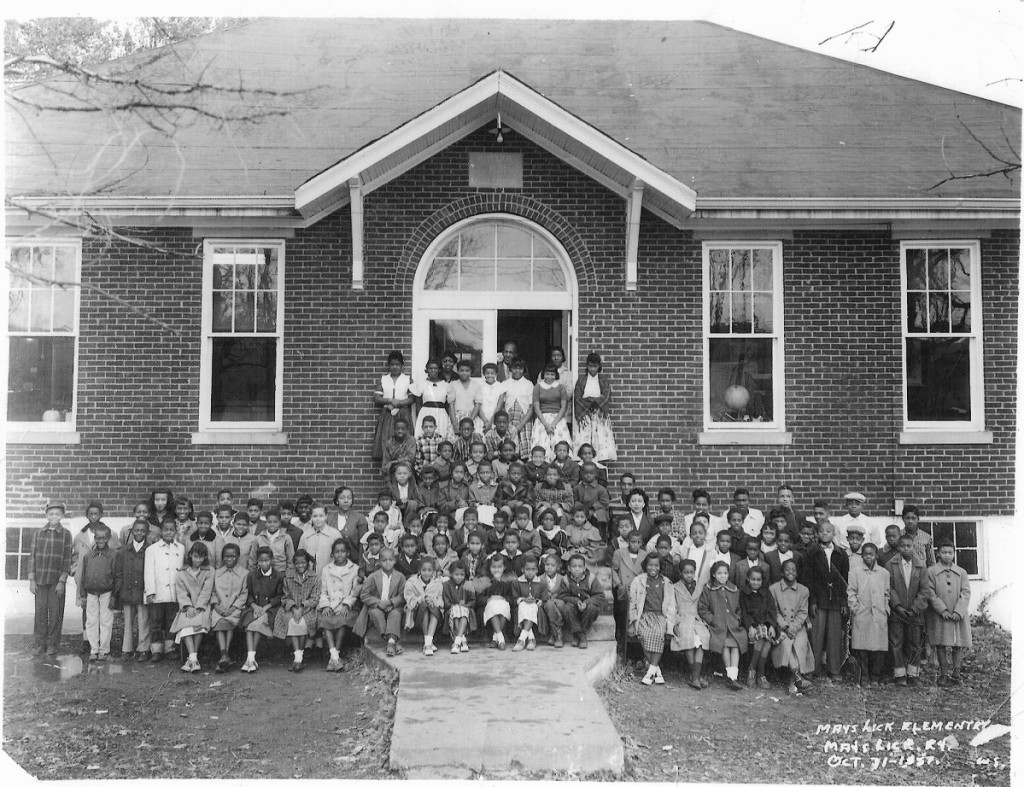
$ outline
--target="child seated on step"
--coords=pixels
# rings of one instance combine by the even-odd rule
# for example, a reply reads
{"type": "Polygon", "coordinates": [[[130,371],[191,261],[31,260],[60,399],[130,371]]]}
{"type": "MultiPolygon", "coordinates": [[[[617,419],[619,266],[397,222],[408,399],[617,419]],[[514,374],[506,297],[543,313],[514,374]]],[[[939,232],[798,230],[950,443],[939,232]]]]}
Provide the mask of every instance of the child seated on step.
{"type": "Polygon", "coordinates": [[[514,579],[505,574],[506,563],[504,557],[495,554],[488,561],[490,585],[478,598],[483,602],[483,625],[492,629],[491,647],[501,650],[506,650],[504,628],[511,619],[511,603],[513,599],[513,587],[514,579]]]}
{"type": "Polygon", "coordinates": [[[528,552],[541,559],[541,550],[539,534],[532,517],[532,509],[526,505],[521,505],[514,511],[514,519],[511,526],[519,535],[520,547],[524,552],[528,552]]]}
{"type": "Polygon", "coordinates": [[[570,542],[568,536],[557,523],[557,515],[554,509],[547,509],[539,514],[539,525],[538,536],[542,554],[553,554],[562,562],[567,556],[570,542]]]}
{"type": "Polygon", "coordinates": [[[565,575],[561,573],[562,565],[561,560],[553,555],[548,555],[543,558],[544,572],[543,576],[545,600],[542,605],[543,622],[539,623],[538,628],[549,632],[548,643],[557,648],[563,648],[564,607],[566,603],[561,594],[567,582],[565,575]]]}
{"type": "Polygon", "coordinates": [[[257,567],[248,575],[248,592],[247,605],[241,617],[241,627],[246,630],[247,658],[241,669],[244,672],[254,672],[258,669],[257,656],[259,642],[262,637],[272,638],[274,620],[281,605],[284,593],[283,575],[273,570],[273,552],[267,547],[262,547],[257,550],[257,567]]]}
{"type": "Polygon", "coordinates": [[[468,535],[467,546],[460,559],[460,563],[466,568],[466,580],[472,590],[478,595],[485,590],[488,584],[488,557],[483,549],[483,535],[479,532],[473,532],[468,535]]]}
{"type": "Polygon", "coordinates": [[[545,480],[548,464],[546,460],[546,449],[542,446],[534,446],[530,452],[530,458],[524,465],[528,482],[529,481],[534,488],[545,480]]]}
{"type": "Polygon", "coordinates": [[[583,466],[590,462],[595,465],[595,476],[598,483],[607,489],[608,483],[608,472],[606,466],[598,462],[596,458],[596,452],[592,445],[588,443],[584,443],[579,448],[577,454],[581,472],[581,479],[582,481],[583,466]]]}
{"type": "Polygon", "coordinates": [[[522,566],[522,573],[514,583],[514,597],[516,601],[517,617],[519,628],[519,636],[512,651],[533,650],[537,647],[534,628],[538,628],[541,605],[547,600],[545,582],[538,577],[539,568],[537,558],[531,554],[525,556],[522,566]]]}
{"type": "MultiPolygon", "coordinates": [[[[711,568],[711,583],[705,586],[698,603],[698,613],[702,620],[708,625],[710,632],[709,650],[721,654],[724,661],[729,688],[740,691],[743,687],[738,681],[738,668],[740,657],[747,649],[747,634],[741,623],[739,600],[739,591],[729,580],[730,568],[728,563],[718,560],[711,568]]],[[[719,536],[725,535],[728,531],[722,531],[719,536]]]]}
{"type": "Polygon", "coordinates": [[[211,601],[211,631],[215,634],[220,652],[220,657],[216,666],[216,672],[223,673],[232,663],[229,654],[234,634],[238,628],[248,598],[248,575],[244,568],[238,565],[240,554],[239,545],[230,543],[224,546],[221,558],[221,567],[215,571],[211,601]]]}
{"type": "Polygon", "coordinates": [[[571,522],[566,532],[569,539],[571,552],[583,555],[590,570],[596,569],[599,561],[604,560],[606,547],[601,533],[592,520],[585,506],[577,502],[571,509],[571,522]]]}
{"type": "Polygon", "coordinates": [[[431,552],[423,560],[430,559],[433,565],[435,575],[439,582],[448,577],[451,566],[458,562],[458,554],[450,548],[448,535],[442,533],[438,533],[433,536],[431,552]]]}
{"type": "Polygon", "coordinates": [[[330,655],[326,671],[333,672],[344,671],[339,652],[347,630],[353,629],[357,616],[356,611],[361,585],[358,567],[349,560],[348,543],[340,537],[332,544],[332,562],[323,568],[320,576],[321,588],[317,614],[317,624],[325,635],[330,655]]]}
{"type": "Polygon", "coordinates": [[[414,575],[418,574],[421,561],[421,557],[419,547],[419,539],[414,535],[408,533],[401,538],[400,549],[396,559],[396,568],[407,580],[414,575]]]}
{"type": "Polygon", "coordinates": [[[663,685],[665,681],[659,664],[664,653],[665,637],[676,618],[675,590],[670,580],[661,573],[662,562],[656,554],[650,552],[643,560],[644,573],[632,579],[629,592],[628,632],[639,639],[648,665],[647,672],[640,682],[649,686],[653,684],[663,685]]]}
{"type": "Polygon", "coordinates": [[[580,469],[578,464],[571,456],[571,447],[567,441],[561,441],[555,445],[555,456],[550,465],[558,469],[560,480],[571,488],[575,487],[578,483],[580,479],[580,469]]]}
{"type": "Polygon", "coordinates": [[[552,465],[546,469],[544,479],[541,483],[534,488],[534,502],[537,511],[553,510],[560,521],[560,525],[568,525],[568,515],[574,503],[573,489],[570,485],[561,480],[558,468],[552,465]]]}
{"type": "Polygon", "coordinates": [[[498,490],[495,496],[495,503],[500,509],[505,511],[510,517],[514,515],[517,509],[526,504],[532,511],[533,501],[533,486],[526,478],[526,468],[521,462],[515,462],[510,466],[507,477],[499,482],[498,490]]]}
{"type": "Polygon", "coordinates": [[[773,597],[768,591],[767,572],[759,567],[751,567],[746,576],[746,585],[740,595],[741,624],[746,629],[751,648],[751,656],[746,684],[748,688],[769,689],[768,681],[764,674],[767,661],[771,648],[777,641],[778,622],[776,617],[777,613],[773,597]]]}
{"type": "MultiPolygon", "coordinates": [[[[404,588],[405,608],[405,629],[408,633],[418,626],[423,633],[424,637],[423,656],[433,656],[437,649],[433,643],[435,633],[442,616],[444,606],[442,596],[443,582],[440,576],[435,575],[435,560],[427,555],[422,560],[419,567],[419,572],[407,581],[404,588]]],[[[443,539],[446,547],[447,537],[439,534],[436,539],[443,539]]]]}
{"type": "Polygon", "coordinates": [[[508,530],[504,535],[504,545],[502,550],[494,554],[503,557],[506,561],[506,567],[505,574],[511,577],[518,577],[522,574],[527,554],[523,552],[519,549],[519,537],[517,532],[513,530],[508,530]]]}
{"type": "Polygon", "coordinates": [[[476,629],[476,621],[475,614],[476,594],[467,579],[467,567],[462,561],[452,566],[448,582],[443,583],[442,590],[443,607],[447,629],[453,638],[452,654],[469,651],[467,633],[476,629]]]}
{"type": "Polygon", "coordinates": [[[461,520],[465,510],[469,505],[469,486],[467,470],[464,462],[458,461],[452,465],[450,479],[443,487],[444,503],[441,510],[454,517],[457,522],[461,520]]]}
{"type": "Polygon", "coordinates": [[[496,456],[491,459],[491,465],[494,472],[495,481],[500,484],[507,479],[510,470],[513,465],[519,463],[519,459],[516,455],[516,445],[514,441],[510,440],[505,440],[500,444],[496,456]]]}
{"type": "Polygon", "coordinates": [[[363,604],[353,632],[358,636],[365,637],[371,627],[377,631],[381,639],[386,641],[386,656],[391,657],[401,654],[404,650],[401,644],[402,614],[405,603],[404,588],[406,579],[395,569],[396,554],[388,548],[380,551],[380,568],[367,577],[360,590],[360,600],[363,604]]]}
{"type": "Polygon", "coordinates": [[[704,653],[709,646],[709,632],[707,626],[697,613],[698,602],[703,588],[698,582],[696,562],[686,557],[680,563],[681,578],[673,586],[675,595],[676,613],[675,620],[670,622],[670,631],[672,635],[670,650],[681,651],[690,669],[688,684],[696,690],[707,688],[708,684],[702,675],[704,653]]]}
{"type": "Polygon", "coordinates": [[[561,592],[561,597],[564,602],[563,616],[565,623],[573,637],[573,647],[588,648],[587,633],[597,618],[605,608],[604,590],[599,586],[595,575],[587,569],[585,559],[582,555],[576,554],[569,557],[567,580],[561,592]]]}
{"type": "Polygon", "coordinates": [[[380,556],[383,548],[383,539],[380,533],[371,531],[366,534],[365,548],[362,551],[359,559],[358,568],[360,580],[363,581],[380,568],[381,558],[380,556]]]}

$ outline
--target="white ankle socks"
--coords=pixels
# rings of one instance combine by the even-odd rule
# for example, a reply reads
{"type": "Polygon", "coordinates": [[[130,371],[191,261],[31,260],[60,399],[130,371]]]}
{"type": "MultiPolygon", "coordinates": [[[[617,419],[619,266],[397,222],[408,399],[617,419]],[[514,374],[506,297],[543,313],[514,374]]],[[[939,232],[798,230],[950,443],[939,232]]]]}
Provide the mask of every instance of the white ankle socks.
{"type": "Polygon", "coordinates": [[[735,681],[738,677],[738,667],[726,667],[726,674],[729,679],[735,681]]]}
{"type": "Polygon", "coordinates": [[[331,647],[330,650],[330,657],[332,660],[336,660],[340,658],[339,649],[331,647]]]}
{"type": "Polygon", "coordinates": [[[303,649],[296,649],[294,652],[294,657],[295,663],[302,663],[303,659],[303,649]]]}

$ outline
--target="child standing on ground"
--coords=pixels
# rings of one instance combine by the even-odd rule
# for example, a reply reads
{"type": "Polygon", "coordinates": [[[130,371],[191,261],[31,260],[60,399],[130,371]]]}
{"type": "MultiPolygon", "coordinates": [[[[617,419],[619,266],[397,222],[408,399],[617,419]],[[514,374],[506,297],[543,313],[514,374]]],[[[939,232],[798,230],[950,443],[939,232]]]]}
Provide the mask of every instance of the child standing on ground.
{"type": "Polygon", "coordinates": [[[476,629],[476,620],[474,612],[476,597],[473,589],[467,581],[467,568],[461,561],[452,567],[448,583],[443,583],[442,592],[443,607],[448,630],[453,637],[452,654],[469,651],[467,636],[468,632],[476,629]]]}
{"type": "Polygon", "coordinates": [[[698,605],[698,614],[708,626],[710,631],[709,649],[722,655],[726,670],[729,688],[740,691],[742,687],[738,680],[738,668],[740,656],[747,650],[747,634],[741,624],[739,601],[739,591],[729,580],[729,564],[719,561],[712,566],[711,575],[712,582],[703,589],[698,605]]]}
{"type": "Polygon", "coordinates": [[[627,533],[627,546],[616,549],[611,559],[613,598],[613,616],[615,621],[617,638],[623,637],[628,625],[629,589],[634,579],[644,573],[644,563],[647,553],[641,546],[641,536],[639,531],[633,531],[630,523],[624,519],[624,529],[627,533]]]}
{"type": "Polygon", "coordinates": [[[234,634],[240,623],[242,614],[248,597],[248,575],[244,568],[238,565],[240,553],[237,544],[227,544],[221,556],[221,566],[214,572],[213,589],[210,603],[211,611],[210,621],[211,631],[215,633],[220,652],[220,657],[215,668],[216,672],[223,673],[231,666],[230,649],[234,634]]]}
{"type": "Polygon", "coordinates": [[[145,603],[144,573],[145,569],[145,552],[148,547],[148,523],[144,521],[133,523],[131,536],[127,544],[120,548],[115,556],[114,569],[114,589],[112,599],[116,608],[124,611],[124,631],[122,643],[122,658],[129,659],[134,657],[138,661],[148,661],[150,644],[149,619],[149,610],[145,603]],[[134,631],[137,627],[137,645],[133,651],[134,631]]]}
{"type": "Polygon", "coordinates": [[[776,604],[778,629],[778,643],[773,652],[773,663],[775,667],[789,669],[791,674],[789,692],[806,691],[814,687],[804,676],[814,670],[814,659],[807,633],[809,593],[807,587],[797,582],[798,569],[795,561],[789,558],[782,566],[783,578],[768,588],[776,604]]]}
{"type": "Polygon", "coordinates": [[[86,631],[90,647],[90,661],[104,661],[108,658],[112,631],[114,603],[112,597],[115,582],[114,575],[115,552],[109,545],[111,533],[107,525],[99,523],[93,531],[94,542],[92,548],[82,556],[79,590],[80,605],[86,609],[86,631]]]}
{"type": "Polygon", "coordinates": [[[152,656],[152,661],[156,662],[172,651],[174,642],[171,632],[171,627],[178,613],[176,583],[178,571],[184,566],[185,548],[175,540],[177,532],[173,521],[168,521],[161,527],[161,540],[147,548],[145,553],[144,582],[146,603],[149,607],[149,616],[152,656]]]}
{"type": "Polygon", "coordinates": [[[179,570],[176,581],[176,587],[178,611],[170,630],[176,634],[175,643],[184,641],[189,657],[180,669],[186,672],[194,672],[202,670],[197,657],[203,634],[208,633],[210,626],[210,602],[213,590],[213,572],[210,567],[209,551],[204,543],[195,541],[188,553],[185,567],[179,570]]]}
{"type": "Polygon", "coordinates": [[[890,612],[888,633],[890,650],[893,655],[895,686],[916,685],[923,646],[924,614],[929,605],[925,590],[924,577],[926,568],[917,563],[913,538],[908,535],[900,535],[896,541],[897,557],[889,561],[887,568],[890,575],[890,591],[889,598],[890,612]]]}
{"type": "Polygon", "coordinates": [[[392,549],[382,549],[380,553],[380,568],[367,577],[362,586],[360,593],[360,599],[363,605],[355,626],[354,633],[363,638],[371,625],[386,642],[386,656],[393,657],[405,651],[401,644],[402,612],[405,602],[404,594],[405,578],[395,570],[396,557],[392,549]]]}
{"type": "MultiPolygon", "coordinates": [[[[865,679],[871,687],[879,685],[885,656],[888,649],[888,631],[889,597],[891,577],[885,569],[877,565],[877,547],[869,542],[861,546],[860,561],[850,567],[848,582],[848,603],[852,617],[851,647],[860,666],[859,685],[863,686],[865,679]]],[[[848,528],[848,539],[852,535],[848,528]]]]}
{"type": "Polygon", "coordinates": [[[776,640],[778,628],[777,612],[774,600],[768,590],[767,572],[758,567],[754,567],[747,573],[746,585],[740,595],[741,623],[746,630],[752,651],[746,684],[748,688],[758,687],[763,689],[770,688],[764,673],[766,663],[772,646],[776,640]]]}
{"type": "Polygon", "coordinates": [[[258,668],[256,657],[261,636],[273,637],[273,625],[284,595],[283,576],[272,568],[273,555],[269,548],[263,546],[257,552],[257,567],[248,575],[248,590],[247,607],[241,618],[241,626],[246,630],[247,650],[247,658],[241,669],[244,673],[255,672],[258,668]]]}
{"type": "Polygon", "coordinates": [[[703,588],[697,581],[697,567],[694,560],[685,557],[680,564],[681,577],[673,586],[675,595],[676,613],[675,621],[669,620],[671,639],[670,648],[674,651],[682,651],[690,670],[689,685],[697,691],[707,687],[707,681],[702,677],[703,655],[709,644],[709,632],[706,624],[698,615],[698,604],[703,588]]]}
{"type": "Polygon", "coordinates": [[[970,587],[967,572],[955,563],[955,548],[950,541],[941,541],[937,547],[938,561],[925,569],[924,591],[930,605],[926,613],[926,624],[929,642],[936,648],[940,671],[937,685],[942,687],[961,682],[960,666],[965,652],[972,644],[972,636],[968,613],[970,597],[970,587]],[[950,648],[953,653],[950,661],[950,648]]]}
{"type": "MultiPolygon", "coordinates": [[[[408,633],[418,626],[424,635],[423,656],[433,656],[437,649],[433,642],[434,636],[442,617],[443,603],[442,594],[444,582],[441,577],[435,574],[435,561],[428,555],[421,561],[418,574],[410,578],[404,585],[405,613],[405,629],[408,633]]],[[[440,535],[435,538],[443,538],[447,541],[445,536],[440,535]]]]}
{"type": "Polygon", "coordinates": [[[288,640],[293,650],[294,660],[289,670],[297,673],[304,669],[304,651],[311,637],[317,631],[317,616],[316,612],[320,597],[321,591],[316,565],[304,550],[299,550],[294,554],[292,571],[285,575],[283,585],[282,607],[275,619],[274,628],[275,637],[288,640]]]}
{"type": "Polygon", "coordinates": [[[317,625],[326,635],[330,656],[326,671],[331,672],[344,671],[339,652],[347,630],[351,630],[356,621],[356,609],[361,587],[358,566],[349,560],[349,549],[347,541],[342,537],[334,542],[332,549],[332,562],[320,571],[320,584],[321,590],[318,605],[317,625]]]}
{"type": "Polygon", "coordinates": [[[648,554],[644,561],[644,573],[633,579],[629,591],[629,632],[640,639],[648,669],[641,681],[644,685],[665,684],[660,664],[670,623],[676,619],[675,592],[671,582],[661,574],[661,559],[655,554],[648,554]]]}

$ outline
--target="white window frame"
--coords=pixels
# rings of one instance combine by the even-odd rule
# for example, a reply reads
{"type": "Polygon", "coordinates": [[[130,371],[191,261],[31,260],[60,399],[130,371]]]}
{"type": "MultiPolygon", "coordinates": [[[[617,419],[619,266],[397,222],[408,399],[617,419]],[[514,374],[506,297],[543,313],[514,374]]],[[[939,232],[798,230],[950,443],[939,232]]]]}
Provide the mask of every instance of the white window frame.
{"type": "MultiPolygon", "coordinates": [[[[8,376],[4,381],[6,390],[9,385],[10,363],[10,338],[21,336],[71,336],[74,340],[71,419],[54,422],[34,421],[6,421],[7,441],[11,443],[57,443],[76,444],[80,442],[77,427],[80,337],[81,301],[82,239],[63,237],[39,237],[30,239],[8,238],[5,247],[5,292],[10,293],[11,277],[10,267],[12,250],[16,248],[33,248],[42,246],[71,248],[76,252],[73,279],[76,283],[73,287],[75,312],[72,332],[10,331],[8,322],[5,317],[5,329],[6,339],[3,344],[2,355],[3,364],[8,376]]],[[[6,400],[4,404],[6,420],[6,400]]]]}
{"type": "Polygon", "coordinates": [[[931,239],[916,241],[900,241],[900,292],[901,394],[903,413],[903,428],[900,440],[904,443],[943,443],[992,442],[992,433],[985,430],[984,367],[982,316],[983,318],[980,241],[963,239],[931,239]],[[908,331],[907,294],[908,290],[907,269],[907,250],[955,248],[968,248],[971,256],[971,331],[967,333],[933,333],[908,331]],[[972,420],[968,421],[910,421],[908,412],[907,377],[907,338],[968,338],[970,343],[969,355],[971,368],[970,388],[972,420]]]}
{"type": "Polygon", "coordinates": [[[702,242],[702,365],[703,373],[702,387],[704,431],[697,436],[699,444],[791,444],[791,434],[785,430],[785,381],[783,280],[784,270],[783,243],[779,241],[736,241],[717,240],[702,242]],[[773,333],[731,334],[710,334],[710,283],[709,268],[711,250],[735,250],[771,249],[773,254],[773,333]],[[710,403],[710,362],[709,349],[710,339],[748,338],[773,340],[772,370],[773,380],[772,392],[774,421],[769,422],[719,422],[712,419],[710,403]]]}
{"type": "MultiPolygon", "coordinates": [[[[987,552],[984,531],[984,518],[975,516],[955,516],[949,517],[935,516],[937,517],[927,516],[920,519],[920,524],[927,524],[931,526],[943,523],[975,523],[977,538],[977,558],[978,574],[967,574],[970,580],[984,581],[988,579],[987,560],[987,552]]],[[[938,560],[936,543],[933,535],[929,532],[933,540],[932,547],[935,554],[936,561],[938,560]]],[[[956,547],[955,540],[955,527],[954,530],[954,547],[956,547]]],[[[960,547],[965,549],[970,547],[960,547]]]]}
{"type": "Polygon", "coordinates": [[[250,444],[287,442],[287,435],[282,432],[283,414],[283,375],[285,336],[284,324],[285,274],[286,270],[285,243],[283,239],[227,239],[205,239],[203,248],[202,297],[199,410],[199,432],[192,435],[193,444],[250,444]],[[215,334],[212,329],[213,277],[213,248],[225,246],[240,248],[257,248],[276,247],[278,251],[278,289],[276,331],[232,334],[238,336],[272,337],[277,338],[275,416],[274,422],[214,421],[211,417],[213,339],[226,334],[215,334]]]}

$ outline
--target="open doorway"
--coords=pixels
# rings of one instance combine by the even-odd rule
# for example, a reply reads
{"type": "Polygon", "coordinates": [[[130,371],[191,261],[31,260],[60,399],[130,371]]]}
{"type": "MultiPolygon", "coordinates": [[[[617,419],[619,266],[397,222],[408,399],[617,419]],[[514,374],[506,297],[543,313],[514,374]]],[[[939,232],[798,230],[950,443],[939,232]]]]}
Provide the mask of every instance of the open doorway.
{"type": "Polygon", "coordinates": [[[495,356],[499,355],[505,343],[509,341],[516,342],[519,355],[527,364],[527,377],[532,381],[536,379],[548,358],[552,347],[557,346],[563,347],[570,365],[574,358],[567,316],[568,312],[549,310],[499,310],[497,314],[497,346],[495,356]]]}

